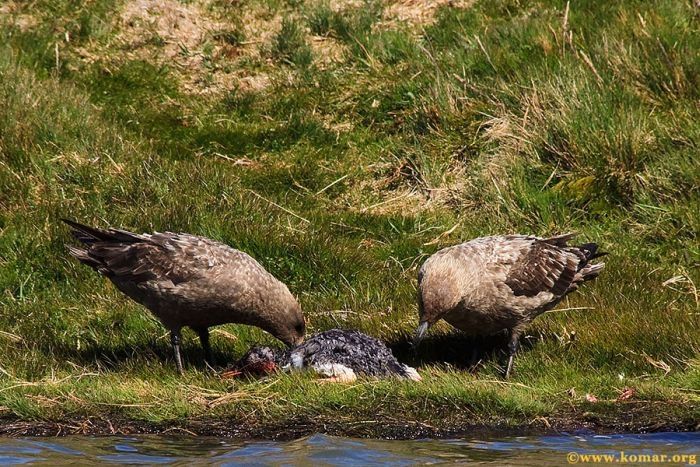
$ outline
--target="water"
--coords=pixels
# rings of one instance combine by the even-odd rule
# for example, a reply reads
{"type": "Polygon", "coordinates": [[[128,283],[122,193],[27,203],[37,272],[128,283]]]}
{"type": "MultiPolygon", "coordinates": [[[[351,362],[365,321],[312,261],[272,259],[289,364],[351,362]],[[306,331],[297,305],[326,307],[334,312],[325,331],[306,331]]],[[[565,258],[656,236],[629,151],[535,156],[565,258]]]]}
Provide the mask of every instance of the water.
{"type": "Polygon", "coordinates": [[[221,465],[288,465],[293,464],[316,465],[382,465],[446,464],[450,463],[508,465],[564,465],[568,463],[593,464],[595,459],[590,458],[585,462],[585,455],[607,455],[615,457],[607,463],[625,463],[640,465],[646,458],[634,456],[667,456],[668,460],[681,461],[672,465],[696,465],[700,457],[700,433],[660,433],[641,435],[567,435],[489,439],[416,440],[409,441],[365,440],[316,435],[289,442],[255,441],[240,441],[207,437],[170,437],[164,436],[32,438],[0,438],[0,465],[37,463],[56,465],[134,464],[221,465]]]}

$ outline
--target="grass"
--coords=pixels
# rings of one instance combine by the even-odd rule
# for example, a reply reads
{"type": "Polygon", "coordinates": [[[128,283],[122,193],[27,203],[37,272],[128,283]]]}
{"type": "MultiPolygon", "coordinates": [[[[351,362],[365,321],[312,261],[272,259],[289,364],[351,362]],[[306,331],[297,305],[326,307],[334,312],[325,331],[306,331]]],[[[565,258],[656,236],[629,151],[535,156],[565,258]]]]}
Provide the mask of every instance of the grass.
{"type": "MultiPolygon", "coordinates": [[[[698,307],[700,206],[699,31],[697,10],[691,1],[626,2],[484,2],[420,8],[372,0],[344,5],[312,1],[152,1],[147,18],[122,19],[130,1],[94,0],[76,8],[70,1],[11,2],[0,9],[0,270],[0,418],[33,422],[113,419],[147,424],[189,426],[196,420],[231,420],[242,426],[277,426],[296,423],[315,430],[334,425],[337,432],[382,435],[390,425],[447,430],[482,424],[495,426],[586,425],[632,430],[697,428],[700,412],[700,315],[698,307]],[[350,386],[323,386],[308,375],[282,375],[263,381],[223,381],[203,367],[195,333],[185,332],[186,375],[177,376],[164,329],[146,312],[89,269],[70,260],[63,246],[71,240],[59,217],[141,231],[186,231],[223,241],[253,255],[298,296],[313,332],[338,326],[358,329],[391,342],[400,358],[420,366],[422,384],[366,381],[350,386]],[[417,323],[416,274],[423,260],[439,248],[482,235],[517,232],[545,235],[573,231],[611,252],[602,275],[531,326],[511,382],[500,381],[501,350],[496,345],[476,375],[464,370],[470,343],[439,325],[419,356],[412,356],[404,343],[417,323]],[[626,386],[637,389],[630,401],[616,400],[626,386]],[[179,28],[167,23],[171,11],[181,11],[179,28]]],[[[212,335],[219,362],[231,362],[256,342],[275,343],[258,329],[229,325],[212,335]]]]}

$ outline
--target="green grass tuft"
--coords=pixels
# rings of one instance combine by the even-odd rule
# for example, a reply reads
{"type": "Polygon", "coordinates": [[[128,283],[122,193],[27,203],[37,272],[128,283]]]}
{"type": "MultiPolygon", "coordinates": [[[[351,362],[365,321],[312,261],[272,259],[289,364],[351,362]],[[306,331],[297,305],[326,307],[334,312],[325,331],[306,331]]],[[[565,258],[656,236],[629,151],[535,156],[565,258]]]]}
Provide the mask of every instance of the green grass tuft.
{"type": "Polygon", "coordinates": [[[279,60],[303,67],[309,66],[313,60],[313,56],[311,50],[306,41],[306,35],[304,30],[297,21],[289,17],[283,17],[281,29],[274,39],[272,47],[272,56],[279,60]]]}

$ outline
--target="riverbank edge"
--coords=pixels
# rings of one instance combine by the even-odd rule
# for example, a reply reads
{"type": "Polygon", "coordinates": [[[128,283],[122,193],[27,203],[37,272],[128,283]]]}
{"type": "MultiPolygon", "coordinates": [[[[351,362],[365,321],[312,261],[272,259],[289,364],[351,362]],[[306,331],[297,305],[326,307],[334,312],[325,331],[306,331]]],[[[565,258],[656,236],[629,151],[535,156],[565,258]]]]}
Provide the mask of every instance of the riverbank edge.
{"type": "Polygon", "coordinates": [[[582,432],[603,434],[620,433],[630,434],[656,432],[685,432],[700,431],[700,421],[697,417],[697,408],[687,407],[686,415],[681,414],[684,410],[676,404],[657,403],[649,404],[633,402],[619,405],[613,412],[571,412],[525,420],[519,420],[497,417],[477,422],[459,416],[439,425],[417,420],[380,419],[374,420],[338,420],[328,416],[300,417],[276,421],[245,421],[232,418],[221,419],[205,418],[169,421],[160,423],[116,417],[99,416],[61,420],[24,420],[14,417],[0,417],[0,437],[56,437],[73,435],[106,436],[140,435],[201,436],[249,440],[291,440],[317,433],[335,436],[360,438],[403,439],[476,437],[536,436],[582,432]]]}

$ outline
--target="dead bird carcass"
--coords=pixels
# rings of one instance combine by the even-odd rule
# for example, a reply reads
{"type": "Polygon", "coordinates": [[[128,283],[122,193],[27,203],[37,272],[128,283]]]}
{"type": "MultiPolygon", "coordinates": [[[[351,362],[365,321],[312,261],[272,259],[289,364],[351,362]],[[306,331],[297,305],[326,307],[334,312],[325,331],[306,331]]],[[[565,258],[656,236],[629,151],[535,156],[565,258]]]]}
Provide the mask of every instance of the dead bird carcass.
{"type": "Polygon", "coordinates": [[[332,381],[345,382],[355,381],[358,376],[377,378],[394,377],[418,381],[422,379],[415,369],[398,361],[387,346],[380,340],[354,330],[331,329],[311,336],[295,348],[284,351],[272,349],[268,347],[254,347],[236,363],[232,369],[223,373],[224,378],[244,373],[263,375],[279,370],[290,371],[308,369],[325,377],[332,381]]]}

